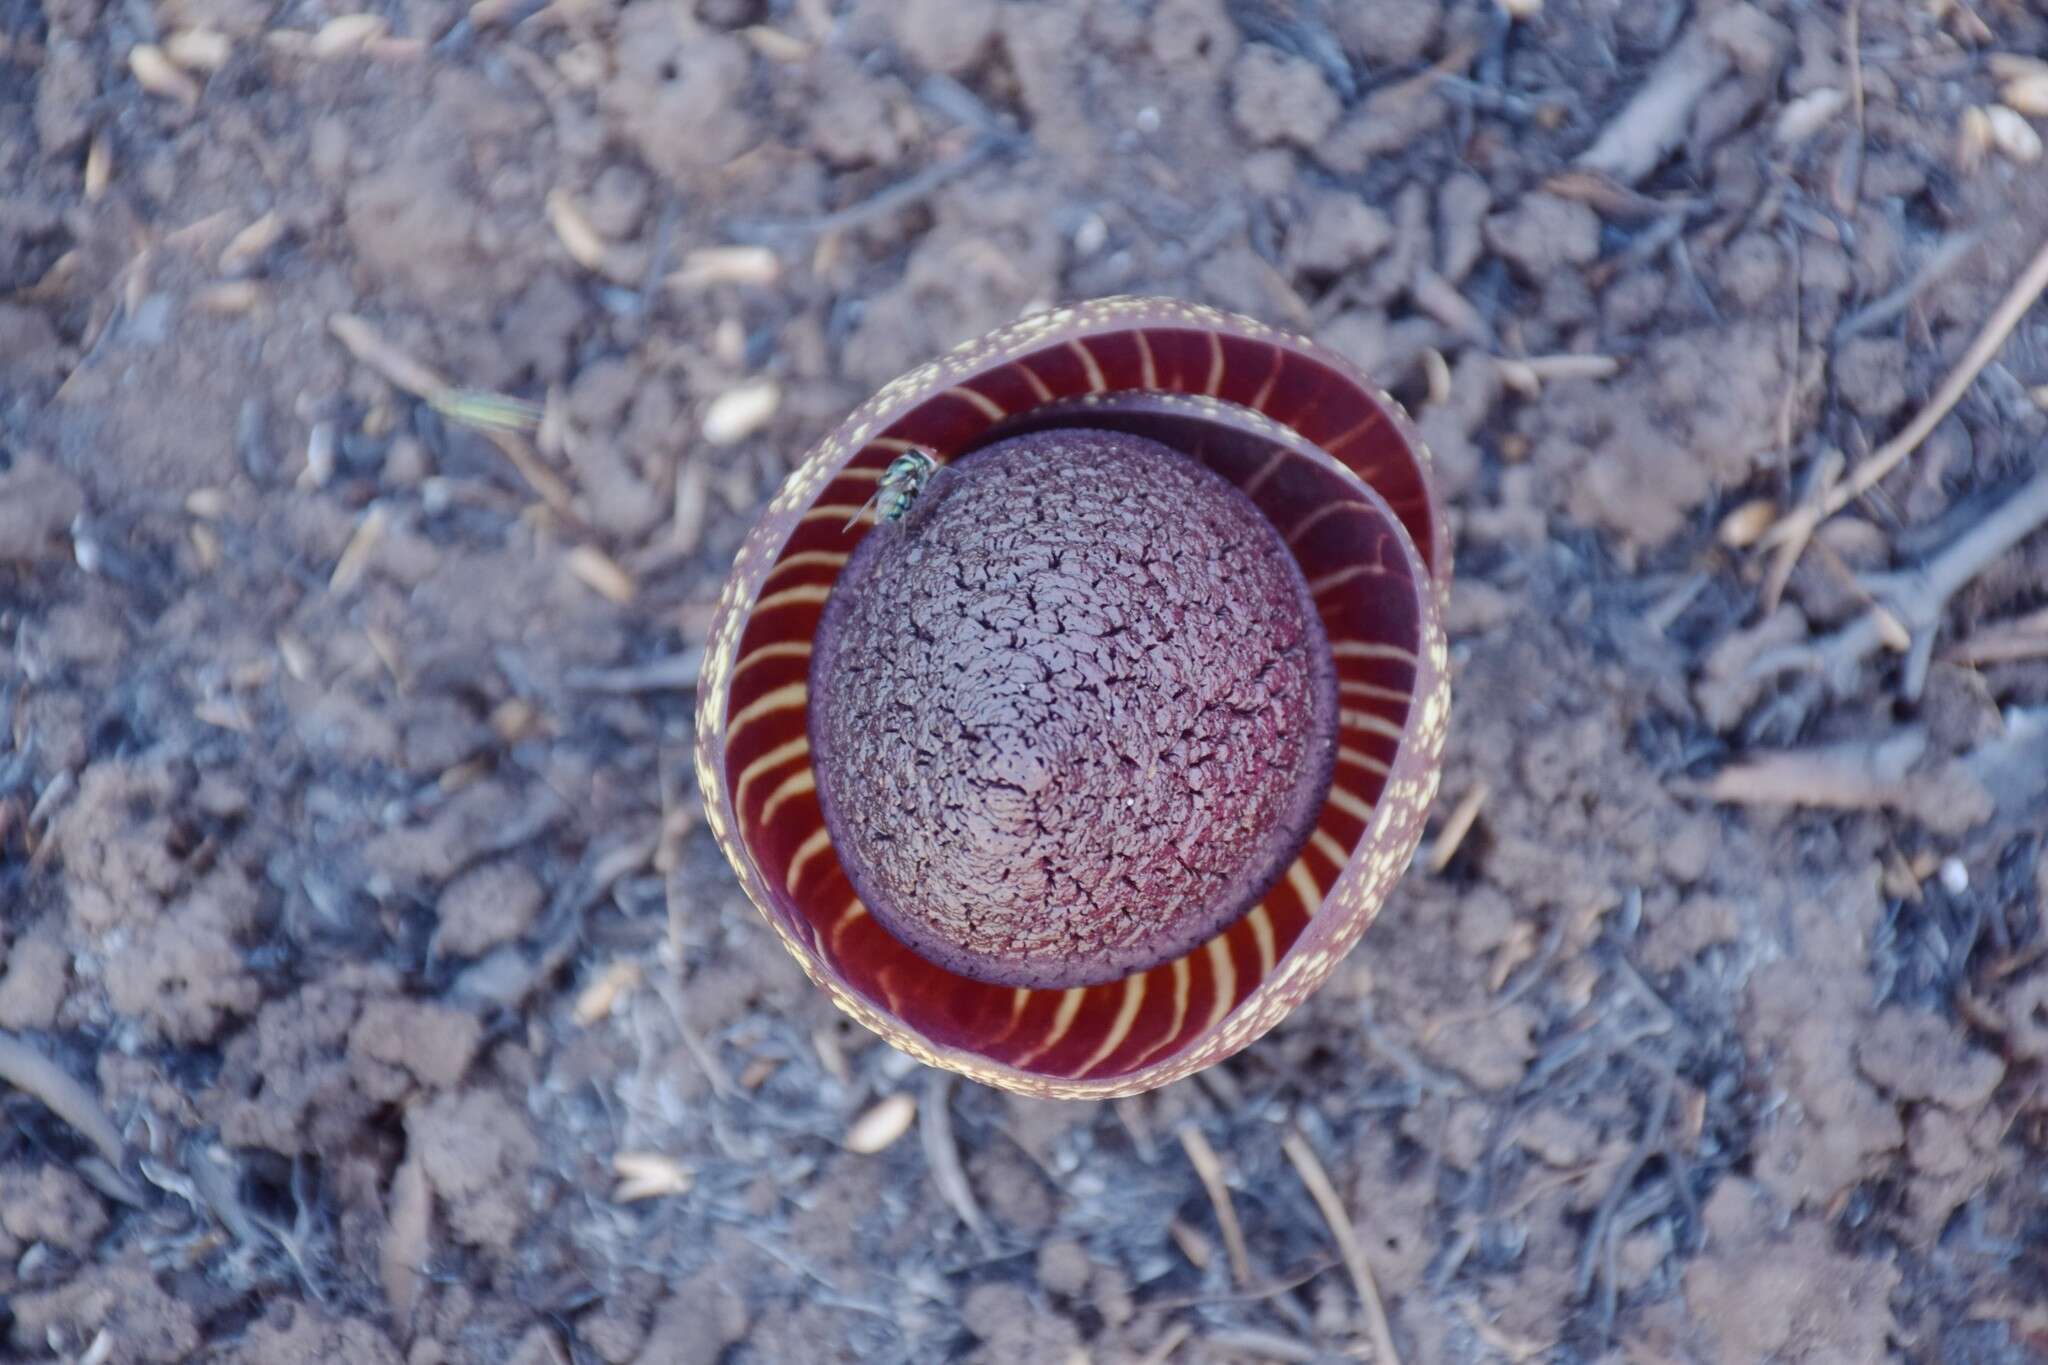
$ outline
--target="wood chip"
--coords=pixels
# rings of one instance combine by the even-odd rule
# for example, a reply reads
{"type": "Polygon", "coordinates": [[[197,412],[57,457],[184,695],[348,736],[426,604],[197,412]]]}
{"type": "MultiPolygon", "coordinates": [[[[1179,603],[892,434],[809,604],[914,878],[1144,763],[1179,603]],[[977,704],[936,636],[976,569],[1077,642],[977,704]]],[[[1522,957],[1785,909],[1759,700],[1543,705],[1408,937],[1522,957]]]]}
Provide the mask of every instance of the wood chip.
{"type": "Polygon", "coordinates": [[[185,498],[184,507],[189,515],[206,520],[217,520],[226,512],[227,500],[224,490],[214,487],[203,487],[192,492],[185,498]]]}
{"type": "Polygon", "coordinates": [[[1768,498],[1758,498],[1744,502],[1726,515],[1717,527],[1717,537],[1721,544],[1732,549],[1743,549],[1755,543],[1777,521],[1778,509],[1775,500],[1768,498]]]}
{"type": "Polygon", "coordinates": [[[2002,104],[2028,117],[2048,116],[2048,70],[2027,75],[2007,82],[2001,89],[2000,98],[2002,104]]]}
{"type": "Polygon", "coordinates": [[[864,1155],[876,1154],[886,1149],[907,1134],[915,1120],[918,1107],[916,1097],[906,1090],[893,1094],[878,1102],[856,1118],[846,1133],[843,1143],[847,1150],[864,1155]]]}
{"type": "Polygon", "coordinates": [[[1986,59],[1987,67],[1995,78],[2005,82],[2017,82],[2037,78],[2048,78],[2048,60],[2032,55],[2000,52],[1989,54],[1986,59]]]}
{"type": "Polygon", "coordinates": [[[781,389],[773,379],[762,378],[744,383],[717,396],[707,407],[702,422],[702,435],[711,445],[722,446],[734,444],[754,434],[771,421],[781,405],[781,389]]]}
{"type": "Polygon", "coordinates": [[[103,197],[111,181],[112,167],[111,145],[105,131],[94,133],[89,146],[83,172],[83,194],[88,202],[96,202],[103,197]]]}
{"type": "Polygon", "coordinates": [[[129,51],[129,67],[139,85],[151,94],[176,100],[189,108],[197,105],[201,95],[201,87],[165,54],[163,49],[153,44],[139,44],[129,51]]]}
{"type": "Polygon", "coordinates": [[[261,287],[253,281],[235,280],[215,283],[196,290],[192,296],[193,306],[202,312],[220,315],[239,315],[252,311],[261,303],[263,296],[261,287]]]}
{"type": "Polygon", "coordinates": [[[568,552],[567,561],[570,570],[584,584],[616,604],[625,605],[631,602],[637,593],[637,586],[632,576],[611,557],[592,546],[579,545],[568,552]]]}
{"type": "Polygon", "coordinates": [[[276,642],[280,657],[288,674],[296,681],[304,682],[312,678],[316,666],[314,653],[303,641],[289,634],[279,634],[276,642]]]}
{"type": "Polygon", "coordinates": [[[1972,106],[1963,112],[1958,129],[1956,155],[1957,169],[1965,175],[1973,173],[1981,167],[1994,144],[1990,120],[1984,108],[1972,106]]]}
{"type": "Polygon", "coordinates": [[[742,245],[702,248],[686,253],[679,268],[666,277],[665,283],[671,289],[688,292],[723,284],[767,286],[777,283],[781,270],[779,258],[768,247],[742,245]]]}
{"type": "Polygon", "coordinates": [[[2040,159],[2043,149],[2043,139],[2021,113],[2003,104],[1986,106],[1984,115],[1989,127],[1992,143],[2002,154],[2018,164],[2031,164],[2040,159]]]}
{"type": "Polygon", "coordinates": [[[1427,383],[1426,404],[1433,407],[1445,405],[1452,395],[1452,373],[1448,362],[1439,349],[1426,346],[1420,356],[1427,383]]]}
{"type": "Polygon", "coordinates": [[[1822,87],[1809,92],[1787,103],[1780,112],[1774,131],[1774,138],[1780,146],[1795,147],[1810,139],[1834,120],[1848,104],[1848,95],[1838,87],[1822,87]]]}
{"type": "Polygon", "coordinates": [[[809,43],[770,26],[757,24],[744,29],[744,36],[760,55],[768,60],[788,65],[798,64],[809,60],[814,50],[809,43]]]}
{"type": "Polygon", "coordinates": [[[329,589],[337,593],[347,593],[360,582],[371,555],[383,539],[389,524],[389,512],[383,503],[376,503],[366,510],[338,559],[330,576],[329,589]]]}
{"type": "Polygon", "coordinates": [[[549,223],[567,253],[576,264],[592,272],[605,273],[610,252],[609,246],[568,191],[558,187],[547,193],[544,206],[549,223]]]}
{"type": "Polygon", "coordinates": [[[236,274],[254,264],[279,241],[283,233],[283,221],[278,213],[272,209],[237,232],[224,247],[218,259],[218,266],[223,274],[236,274]]]}
{"type": "Polygon", "coordinates": [[[389,31],[389,21],[379,15],[352,14],[332,18],[313,34],[308,49],[309,55],[317,59],[326,60],[359,55],[374,41],[383,38],[389,31]]]}
{"type": "Polygon", "coordinates": [[[226,34],[216,29],[198,27],[179,30],[167,37],[163,49],[172,62],[188,71],[214,72],[225,66],[232,54],[232,41],[226,34]]]}
{"type": "Polygon", "coordinates": [[[613,1170],[620,1180],[612,1195],[614,1202],[625,1203],[685,1194],[694,1186],[694,1173],[666,1154],[642,1151],[619,1152],[613,1159],[613,1170]]]}
{"type": "Polygon", "coordinates": [[[403,1337],[411,1336],[411,1318],[423,1286],[432,1249],[432,1196],[418,1152],[409,1152],[392,1181],[385,1234],[379,1249],[379,1277],[392,1317],[403,1337]]]}
{"type": "Polygon", "coordinates": [[[640,987],[644,974],[638,963],[629,959],[621,959],[614,962],[590,981],[579,994],[572,1009],[572,1017],[579,1026],[588,1028],[610,1015],[619,1004],[640,987]]]}

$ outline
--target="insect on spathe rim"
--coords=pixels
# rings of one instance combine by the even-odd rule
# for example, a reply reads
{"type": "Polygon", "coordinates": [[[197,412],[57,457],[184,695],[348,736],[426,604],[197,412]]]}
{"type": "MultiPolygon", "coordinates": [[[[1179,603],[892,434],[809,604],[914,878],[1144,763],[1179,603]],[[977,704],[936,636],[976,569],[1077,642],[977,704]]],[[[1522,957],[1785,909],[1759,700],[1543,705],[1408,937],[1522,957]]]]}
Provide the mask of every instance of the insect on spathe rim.
{"type": "Polygon", "coordinates": [[[898,521],[903,517],[938,467],[938,462],[929,451],[914,448],[892,461],[878,481],[875,493],[856,510],[843,529],[850,529],[871,511],[875,511],[878,521],[885,523],[898,521]]]}
{"type": "Polygon", "coordinates": [[[1423,445],[1400,407],[1339,356],[1252,320],[1171,299],[1096,300],[1023,319],[888,384],[809,454],[742,547],[715,620],[699,692],[697,767],[710,825],[754,904],[809,976],[850,1014],[916,1058],[1006,1088],[1043,1095],[1098,1097],[1148,1090],[1225,1058],[1267,1030],[1326,978],[1372,920],[1413,853],[1435,790],[1449,713],[1448,660],[1441,624],[1450,552],[1423,445]],[[1244,491],[1278,532],[1309,586],[1335,666],[1341,706],[1334,777],[1300,854],[1244,916],[1191,952],[1122,979],[1068,989],[1011,988],[967,979],[929,962],[889,935],[854,892],[822,816],[808,730],[813,644],[825,606],[856,548],[885,521],[861,515],[902,457],[926,451],[936,467],[1022,432],[1081,427],[1139,435],[1182,452],[1244,491]]]}

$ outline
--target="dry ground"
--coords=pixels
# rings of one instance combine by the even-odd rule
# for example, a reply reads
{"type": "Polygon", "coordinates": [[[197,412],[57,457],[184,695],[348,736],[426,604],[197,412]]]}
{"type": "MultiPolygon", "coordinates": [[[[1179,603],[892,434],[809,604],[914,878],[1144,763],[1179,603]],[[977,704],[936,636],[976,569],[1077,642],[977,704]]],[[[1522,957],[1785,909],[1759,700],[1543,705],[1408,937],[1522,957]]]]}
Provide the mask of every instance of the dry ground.
{"type": "Polygon", "coordinates": [[[2034,307],[1928,435],[1789,557],[1751,542],[1893,451],[2035,258],[2048,218],[2039,142],[2048,22],[2020,0],[1549,0],[1514,19],[1494,0],[375,0],[355,18],[323,0],[0,0],[0,1076],[0,1355],[29,1361],[410,1362],[1239,1361],[1367,1358],[1361,1300],[1283,1142],[1299,1134],[1355,1220],[1404,1362],[2048,1360],[2048,620],[2041,488],[2048,311],[2034,307]],[[1420,866],[1334,982],[1267,1041],[1199,1080],[1113,1107],[1025,1102],[919,1071],[833,1016],[744,903],[702,828],[686,768],[693,660],[730,552],[800,452],[880,381],[1028,308],[1117,291],[1199,297],[1304,330],[1356,358],[1411,403],[1437,450],[1458,533],[1456,718],[1444,798],[1478,813],[1440,871],[1420,866]],[[495,440],[441,382],[544,405],[540,430],[495,440]]]}

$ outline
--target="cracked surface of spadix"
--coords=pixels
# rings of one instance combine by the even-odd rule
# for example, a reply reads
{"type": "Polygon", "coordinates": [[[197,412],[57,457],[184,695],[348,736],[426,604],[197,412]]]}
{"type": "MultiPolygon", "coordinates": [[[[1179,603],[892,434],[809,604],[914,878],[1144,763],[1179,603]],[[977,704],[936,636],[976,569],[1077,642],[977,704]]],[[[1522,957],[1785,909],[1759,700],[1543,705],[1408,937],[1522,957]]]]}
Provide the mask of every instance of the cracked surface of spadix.
{"type": "Polygon", "coordinates": [[[1327,789],[1335,750],[1335,680],[1327,643],[1298,568],[1274,528],[1242,493],[1180,453],[1139,436],[1062,429],[1014,438],[961,458],[935,476],[904,520],[874,529],[854,555],[828,601],[812,660],[809,726],[825,823],[856,892],[884,927],[929,960],[978,980],[1030,987],[1069,987],[1113,980],[1191,950],[1253,906],[1301,847],[1327,789]]]}

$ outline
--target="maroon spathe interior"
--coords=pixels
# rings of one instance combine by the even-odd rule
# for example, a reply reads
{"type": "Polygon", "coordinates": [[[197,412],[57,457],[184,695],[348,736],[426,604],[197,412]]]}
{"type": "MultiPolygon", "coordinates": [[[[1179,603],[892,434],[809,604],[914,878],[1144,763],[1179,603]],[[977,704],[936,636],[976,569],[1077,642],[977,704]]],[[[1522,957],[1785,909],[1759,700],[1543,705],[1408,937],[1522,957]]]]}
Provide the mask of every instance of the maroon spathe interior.
{"type": "Polygon", "coordinates": [[[797,521],[760,591],[739,644],[729,700],[725,767],[734,813],[784,924],[851,990],[931,1041],[1039,1074],[1100,1079],[1134,1071],[1174,1054],[1229,1014],[1303,935],[1333,938],[1336,927],[1313,917],[1365,832],[1400,744],[1414,688],[1430,557],[1441,555],[1422,471],[1398,424],[1355,380],[1290,347],[1187,328],[1149,326],[1059,341],[984,369],[910,407],[859,450],[797,521]],[[1280,531],[1300,565],[1327,633],[1340,684],[1340,749],[1331,791],[1301,857],[1252,911],[1194,953],[1121,981],[1064,991],[990,985],[948,972],[905,948],[861,907],[824,830],[804,729],[809,646],[834,580],[869,523],[845,526],[890,461],[913,444],[950,459],[1009,435],[1055,426],[1086,426],[1141,434],[1182,451],[1244,490],[1280,531]],[[1372,484],[1369,492],[1317,453],[1317,448],[1372,484]]]}

